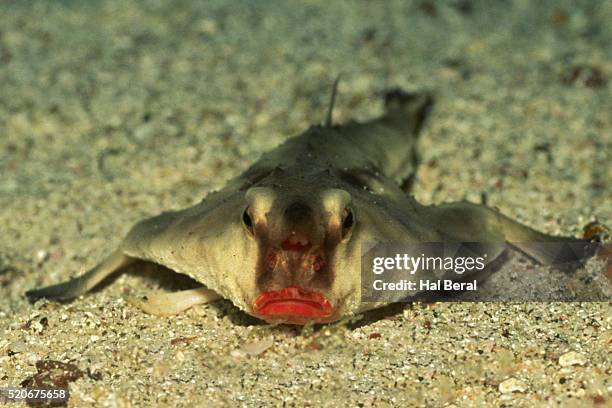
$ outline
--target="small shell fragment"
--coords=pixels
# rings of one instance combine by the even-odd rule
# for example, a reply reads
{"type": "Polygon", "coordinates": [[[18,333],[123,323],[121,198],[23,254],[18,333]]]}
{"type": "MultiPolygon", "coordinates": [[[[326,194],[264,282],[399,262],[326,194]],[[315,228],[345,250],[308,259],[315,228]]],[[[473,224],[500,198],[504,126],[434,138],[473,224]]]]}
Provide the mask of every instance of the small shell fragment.
{"type": "Polygon", "coordinates": [[[523,392],[527,390],[527,387],[525,383],[521,381],[514,378],[509,378],[499,384],[499,391],[504,394],[508,393],[519,392],[523,392]]]}
{"type": "Polygon", "coordinates": [[[585,357],[581,354],[574,351],[569,352],[564,354],[559,357],[559,363],[562,367],[566,367],[576,365],[585,365],[587,361],[585,357]]]}
{"type": "Polygon", "coordinates": [[[246,344],[240,348],[232,351],[231,354],[233,357],[237,357],[256,356],[261,354],[271,347],[274,343],[272,338],[269,338],[246,344]]]}

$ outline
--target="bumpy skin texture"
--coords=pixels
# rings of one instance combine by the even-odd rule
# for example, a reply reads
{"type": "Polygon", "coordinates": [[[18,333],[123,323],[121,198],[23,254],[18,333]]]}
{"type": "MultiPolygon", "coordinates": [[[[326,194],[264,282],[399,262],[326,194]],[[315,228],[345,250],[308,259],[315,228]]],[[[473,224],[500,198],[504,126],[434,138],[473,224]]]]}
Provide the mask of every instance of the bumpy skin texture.
{"type": "MultiPolygon", "coordinates": [[[[375,303],[361,303],[360,268],[362,246],[375,242],[413,243],[470,241],[484,243],[491,262],[503,249],[503,242],[515,243],[557,241],[564,238],[550,237],[515,222],[487,207],[468,203],[455,203],[438,206],[422,206],[400,187],[408,184],[415,171],[415,141],[433,101],[428,94],[408,94],[398,90],[387,93],[385,115],[366,123],[350,123],[340,126],[314,126],[266,154],[243,174],[232,180],[222,190],[210,194],[199,204],[180,211],[163,213],[135,224],[118,250],[99,265],[84,275],[68,282],[28,292],[30,298],[70,299],[85,293],[114,271],[136,260],[151,261],[190,276],[246,312],[269,321],[301,324],[309,322],[327,322],[382,305],[375,303]],[[284,296],[296,296],[300,302],[274,302],[284,296]]],[[[548,254],[532,248],[521,248],[537,260],[547,262],[548,254]]]]}

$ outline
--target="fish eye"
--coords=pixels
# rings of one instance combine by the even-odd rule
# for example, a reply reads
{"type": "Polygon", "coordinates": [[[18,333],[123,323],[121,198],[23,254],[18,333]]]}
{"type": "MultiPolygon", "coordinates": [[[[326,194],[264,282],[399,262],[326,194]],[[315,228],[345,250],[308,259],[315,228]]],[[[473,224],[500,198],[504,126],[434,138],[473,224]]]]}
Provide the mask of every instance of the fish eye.
{"type": "Polygon", "coordinates": [[[247,207],[244,211],[242,215],[242,221],[248,232],[252,235],[254,234],[253,227],[253,225],[251,217],[248,212],[249,208],[247,207]]]}
{"type": "Polygon", "coordinates": [[[343,212],[342,221],[342,238],[346,238],[348,234],[352,228],[354,223],[354,218],[352,210],[349,208],[345,208],[343,212]]]}

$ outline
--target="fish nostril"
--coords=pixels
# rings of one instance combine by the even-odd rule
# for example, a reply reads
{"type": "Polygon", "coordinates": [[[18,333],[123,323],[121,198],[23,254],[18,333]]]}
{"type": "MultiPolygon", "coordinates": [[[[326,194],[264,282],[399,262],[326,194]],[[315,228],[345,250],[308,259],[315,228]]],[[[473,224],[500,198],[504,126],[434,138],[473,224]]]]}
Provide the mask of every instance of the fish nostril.
{"type": "Polygon", "coordinates": [[[314,272],[318,272],[325,267],[325,262],[321,257],[317,257],[319,258],[316,258],[312,265],[312,268],[314,272]]]}

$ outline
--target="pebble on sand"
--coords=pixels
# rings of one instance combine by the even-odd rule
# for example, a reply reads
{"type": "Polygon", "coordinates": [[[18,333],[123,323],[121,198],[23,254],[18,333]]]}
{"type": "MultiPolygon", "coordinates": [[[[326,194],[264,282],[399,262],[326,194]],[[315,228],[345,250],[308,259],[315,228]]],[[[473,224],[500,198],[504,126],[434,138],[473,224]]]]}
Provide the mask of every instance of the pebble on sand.
{"type": "Polygon", "coordinates": [[[559,363],[562,367],[566,367],[574,365],[585,365],[587,361],[585,357],[581,354],[574,351],[571,351],[564,354],[559,357],[559,363]]]}
{"type": "Polygon", "coordinates": [[[273,346],[274,342],[272,338],[268,338],[251,343],[248,343],[242,346],[240,349],[232,350],[231,355],[236,358],[242,358],[248,356],[256,356],[261,354],[271,347],[273,346]]]}
{"type": "Polygon", "coordinates": [[[509,378],[499,384],[499,391],[504,394],[516,392],[523,392],[527,390],[527,387],[525,383],[521,381],[514,378],[509,378]]]}

